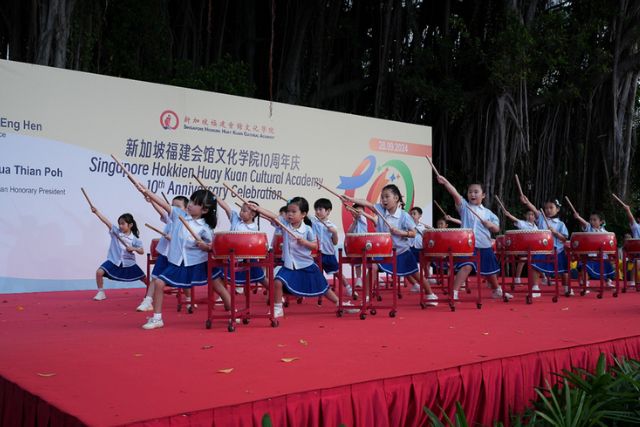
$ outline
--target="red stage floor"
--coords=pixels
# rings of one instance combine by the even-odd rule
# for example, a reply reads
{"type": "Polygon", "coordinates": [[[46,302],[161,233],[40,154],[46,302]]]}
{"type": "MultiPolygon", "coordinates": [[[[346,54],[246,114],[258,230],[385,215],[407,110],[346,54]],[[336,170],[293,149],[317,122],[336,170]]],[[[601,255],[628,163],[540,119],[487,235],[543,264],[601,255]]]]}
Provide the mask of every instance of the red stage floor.
{"type": "MultiPolygon", "coordinates": [[[[278,328],[271,328],[265,319],[254,319],[250,325],[238,325],[236,333],[229,333],[220,321],[210,330],[204,329],[205,307],[192,314],[176,313],[173,298],[165,301],[165,328],[151,331],[141,330],[146,314],[134,312],[142,294],[141,290],[108,291],[108,299],[102,302],[91,301],[94,292],[68,292],[0,295],[0,380],[4,385],[0,414],[10,421],[24,418],[11,413],[12,396],[22,388],[60,411],[91,425],[115,425],[157,420],[147,425],[160,425],[165,417],[175,416],[172,423],[186,424],[179,414],[192,413],[191,425],[203,424],[211,414],[208,410],[262,400],[267,411],[279,412],[277,405],[287,405],[286,415],[274,414],[275,420],[292,417],[290,404],[306,395],[302,392],[323,390],[325,397],[342,386],[427,373],[444,373],[446,369],[466,365],[472,367],[488,361],[558,349],[576,348],[623,339],[620,353],[639,353],[640,322],[636,320],[640,309],[640,294],[631,292],[614,299],[609,293],[600,301],[593,296],[562,298],[554,305],[547,296],[527,306],[521,296],[509,303],[486,300],[481,311],[471,302],[462,302],[454,313],[445,306],[420,310],[416,295],[407,295],[400,303],[398,317],[390,318],[385,310],[362,321],[352,314],[338,319],[328,301],[320,308],[311,300],[290,307],[278,328]],[[290,396],[286,398],[263,400],[278,396],[290,396]]],[[[353,424],[364,425],[364,419],[353,420],[353,414],[337,414],[353,424]]],[[[302,414],[299,426],[314,423],[309,414],[302,414]]],[[[227,420],[239,420],[231,409],[223,412],[227,420]]],[[[488,384],[487,374],[480,371],[480,379],[488,384]]],[[[608,348],[603,343],[589,351],[608,348]]],[[[331,425],[325,413],[322,423],[331,425]]],[[[586,362],[593,363],[593,355],[586,362]]]]}

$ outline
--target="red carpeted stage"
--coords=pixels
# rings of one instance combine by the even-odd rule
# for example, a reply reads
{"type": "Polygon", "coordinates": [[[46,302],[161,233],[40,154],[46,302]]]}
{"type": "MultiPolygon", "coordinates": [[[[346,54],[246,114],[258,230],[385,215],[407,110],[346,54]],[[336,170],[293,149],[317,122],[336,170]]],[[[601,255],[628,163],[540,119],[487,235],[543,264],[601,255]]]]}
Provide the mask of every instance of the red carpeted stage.
{"type": "Polygon", "coordinates": [[[229,334],[219,321],[210,331],[204,328],[205,308],[201,306],[195,314],[176,313],[173,299],[166,300],[165,329],[142,331],[145,314],[134,312],[143,290],[109,291],[107,301],[92,302],[93,291],[0,295],[0,425],[202,425],[233,426],[259,425],[263,414],[270,413],[275,426],[298,425],[396,426],[425,424],[422,406],[443,407],[450,413],[456,400],[461,400],[470,418],[487,424],[496,419],[506,419],[511,411],[520,411],[534,395],[534,386],[543,385],[551,374],[571,365],[593,367],[600,353],[640,358],[640,294],[633,292],[599,300],[593,295],[560,299],[555,305],[546,297],[526,306],[522,296],[509,303],[487,300],[480,311],[473,302],[463,302],[454,313],[445,306],[420,310],[416,295],[407,295],[401,301],[397,318],[390,318],[383,310],[363,321],[351,314],[338,319],[327,301],[319,308],[312,299],[290,307],[278,328],[271,328],[266,319],[257,319],[229,334]]]}

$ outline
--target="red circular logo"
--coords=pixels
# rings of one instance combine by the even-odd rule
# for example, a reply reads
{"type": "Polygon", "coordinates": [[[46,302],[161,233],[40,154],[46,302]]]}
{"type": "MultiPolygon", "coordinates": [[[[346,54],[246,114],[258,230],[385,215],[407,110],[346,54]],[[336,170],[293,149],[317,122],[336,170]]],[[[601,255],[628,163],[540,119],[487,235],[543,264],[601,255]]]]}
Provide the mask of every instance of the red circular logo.
{"type": "Polygon", "coordinates": [[[179,124],[179,119],[177,115],[174,111],[170,110],[166,110],[161,113],[160,118],[160,122],[163,129],[168,130],[176,130],[179,124]]]}

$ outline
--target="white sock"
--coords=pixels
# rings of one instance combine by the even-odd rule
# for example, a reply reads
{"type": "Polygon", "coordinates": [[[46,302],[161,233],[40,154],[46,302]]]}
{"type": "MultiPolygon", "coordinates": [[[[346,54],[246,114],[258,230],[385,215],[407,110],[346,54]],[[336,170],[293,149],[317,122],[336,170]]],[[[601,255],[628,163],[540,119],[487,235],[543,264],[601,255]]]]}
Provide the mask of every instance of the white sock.
{"type": "Polygon", "coordinates": [[[282,303],[275,303],[274,306],[274,308],[277,308],[282,309],[283,305],[282,303]]]}
{"type": "Polygon", "coordinates": [[[151,303],[153,299],[151,298],[153,297],[147,296],[146,295],[143,301],[151,303]]]}
{"type": "Polygon", "coordinates": [[[153,319],[156,320],[162,320],[162,314],[160,313],[154,313],[153,315],[153,319]]]}

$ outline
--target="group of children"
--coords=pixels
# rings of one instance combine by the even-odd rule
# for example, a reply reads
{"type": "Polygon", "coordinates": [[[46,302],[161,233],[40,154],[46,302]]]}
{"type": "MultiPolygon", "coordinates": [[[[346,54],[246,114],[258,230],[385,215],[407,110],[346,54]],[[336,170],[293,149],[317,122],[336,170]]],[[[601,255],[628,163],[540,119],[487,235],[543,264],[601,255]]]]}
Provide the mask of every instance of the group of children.
{"type": "MultiPolygon", "coordinates": [[[[302,197],[294,197],[276,214],[252,202],[243,203],[239,213],[234,212],[226,202],[204,188],[196,191],[189,197],[176,196],[170,204],[130,177],[135,186],[160,215],[161,221],[166,224],[157,247],[158,257],[151,276],[147,292],[137,311],[154,311],[142,328],[151,329],[163,327],[162,304],[165,285],[184,289],[190,305],[190,287],[208,284],[207,259],[217,221],[217,205],[224,210],[230,221],[232,231],[259,231],[259,216],[268,219],[282,236],[282,265],[274,279],[274,318],[283,317],[284,311],[282,302],[284,290],[298,296],[323,296],[338,305],[338,298],[327,282],[324,273],[337,275],[348,296],[358,297],[356,291],[348,284],[339,270],[334,248],[338,242],[338,228],[328,219],[332,209],[331,200],[321,198],[314,203],[315,217],[310,218],[308,201],[302,197]],[[322,254],[322,272],[314,260],[312,252],[318,250],[322,254]]],[[[431,290],[431,282],[419,273],[419,254],[422,249],[422,235],[427,226],[419,221],[423,212],[417,207],[405,212],[403,197],[395,184],[384,186],[378,204],[346,196],[340,197],[355,218],[348,233],[364,233],[368,231],[367,221],[373,222],[377,232],[390,232],[396,253],[396,274],[410,283],[414,292],[424,291],[426,305],[437,306],[439,297],[431,290]]],[[[500,232],[499,218],[482,204],[486,196],[482,183],[473,183],[468,186],[465,199],[445,177],[438,175],[436,180],[453,197],[460,221],[447,216],[436,221],[437,228],[447,227],[447,221],[458,222],[462,228],[472,229],[475,235],[475,254],[481,258],[480,274],[493,290],[492,297],[510,299],[511,295],[503,291],[497,280],[500,265],[492,248],[492,235],[500,232]]],[[[129,213],[118,218],[118,227],[114,226],[92,205],[92,210],[109,228],[112,237],[107,260],[96,271],[98,290],[94,300],[104,300],[103,277],[121,281],[143,280],[145,274],[135,263],[135,253],[144,253],[135,221],[129,213]]],[[[555,200],[545,202],[543,210],[539,210],[523,195],[520,200],[529,209],[524,220],[519,220],[505,210],[505,215],[520,229],[550,229],[553,234],[558,270],[564,285],[568,286],[568,262],[563,243],[569,238],[567,227],[558,217],[561,205],[555,200]]],[[[455,267],[453,298],[457,300],[459,291],[469,275],[478,268],[472,258],[461,258],[455,267]]],[[[220,297],[226,309],[230,308],[230,295],[224,281],[225,271],[216,267],[211,276],[214,290],[220,297]]],[[[555,274],[554,263],[534,258],[533,269],[534,290],[539,290],[539,283],[546,276],[555,274]]],[[[576,215],[586,232],[604,232],[601,215],[593,214],[588,222],[576,215]]],[[[640,238],[640,213],[634,219],[629,206],[626,206],[634,238],[640,238]]],[[[377,278],[378,272],[393,273],[391,264],[381,262],[373,265],[369,274],[377,278]]],[[[369,294],[367,279],[363,283],[361,267],[356,269],[355,288],[362,286],[365,299],[369,294]]],[[[266,284],[264,272],[259,268],[251,268],[251,281],[266,284]]],[[[611,271],[600,272],[596,265],[587,265],[590,276],[611,275],[611,271]]],[[[246,276],[236,275],[236,283],[244,283],[246,276]]]]}

